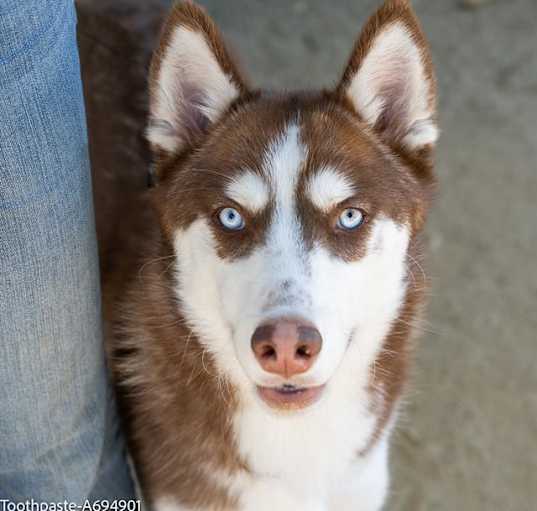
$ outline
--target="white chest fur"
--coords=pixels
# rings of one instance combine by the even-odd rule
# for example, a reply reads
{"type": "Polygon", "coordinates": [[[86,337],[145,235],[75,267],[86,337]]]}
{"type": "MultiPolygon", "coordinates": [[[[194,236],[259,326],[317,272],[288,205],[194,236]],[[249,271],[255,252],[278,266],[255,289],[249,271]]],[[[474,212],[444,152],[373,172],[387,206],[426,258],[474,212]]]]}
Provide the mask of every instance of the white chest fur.
{"type": "Polygon", "coordinates": [[[370,440],[377,424],[377,419],[366,404],[370,402],[360,386],[347,387],[343,393],[337,384],[326,389],[327,395],[316,405],[300,413],[287,417],[268,412],[260,401],[252,399],[237,416],[235,421],[238,449],[247,461],[253,476],[234,481],[232,485],[240,497],[241,508],[245,511],[302,511],[378,510],[384,500],[388,480],[387,473],[387,434],[365,457],[359,454],[370,440]]]}
{"type": "MultiPolygon", "coordinates": [[[[250,469],[250,474],[211,474],[219,485],[238,497],[240,511],[379,511],[385,499],[388,486],[388,443],[391,427],[386,428],[381,438],[365,456],[359,454],[370,442],[379,418],[371,411],[373,402],[381,397],[370,394],[365,384],[367,372],[359,370],[356,356],[359,345],[352,345],[349,350],[351,356],[343,363],[318,403],[300,413],[285,416],[269,411],[255,395],[244,396],[242,407],[233,420],[238,450],[250,469]]],[[[219,509],[190,509],[164,497],[155,506],[156,511],[224,511],[219,509]]]]}
{"type": "MultiPolygon", "coordinates": [[[[316,488],[308,471],[300,473],[297,466],[295,473],[290,459],[288,464],[291,477],[288,481],[281,476],[270,476],[218,477],[220,483],[226,485],[239,496],[239,507],[237,511],[379,511],[385,501],[389,480],[387,467],[388,455],[388,443],[386,435],[366,456],[360,458],[356,457],[343,468],[343,463],[338,464],[338,475],[330,474],[316,488]],[[307,493],[301,493],[305,488],[309,488],[307,493]]],[[[202,509],[186,507],[170,498],[165,497],[158,500],[153,507],[157,511],[224,511],[220,509],[202,509]]],[[[327,447],[318,446],[317,450],[325,451],[327,447]]],[[[270,449],[268,441],[265,446],[270,449]]],[[[316,473],[321,473],[317,468],[316,473]]]]}
{"type": "MultiPolygon", "coordinates": [[[[266,477],[255,480],[242,491],[240,501],[242,511],[380,511],[387,495],[388,483],[387,456],[388,457],[387,440],[383,439],[367,456],[353,461],[341,473],[339,477],[328,477],[317,489],[310,484],[310,493],[297,494],[296,489],[287,481],[277,478],[266,477]]],[[[308,472],[301,476],[308,480],[308,472]]]]}

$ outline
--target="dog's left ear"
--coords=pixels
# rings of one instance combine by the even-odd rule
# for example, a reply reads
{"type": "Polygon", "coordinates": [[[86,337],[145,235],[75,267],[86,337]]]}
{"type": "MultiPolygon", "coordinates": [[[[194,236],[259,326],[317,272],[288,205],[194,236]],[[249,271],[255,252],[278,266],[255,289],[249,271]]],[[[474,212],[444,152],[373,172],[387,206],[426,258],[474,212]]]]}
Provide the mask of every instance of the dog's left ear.
{"type": "Polygon", "coordinates": [[[349,101],[362,118],[389,144],[401,147],[412,152],[433,147],[438,137],[438,131],[436,123],[436,84],[428,46],[412,8],[407,0],[388,0],[373,16],[367,23],[353,50],[351,57],[337,90],[339,95],[349,101]]]}
{"type": "Polygon", "coordinates": [[[178,152],[205,132],[208,126],[218,120],[235,99],[247,91],[243,80],[225,47],[221,36],[213,22],[203,9],[189,1],[175,3],[163,28],[158,48],[152,58],[149,80],[150,105],[149,122],[146,134],[153,151],[164,155],[178,152]]]}

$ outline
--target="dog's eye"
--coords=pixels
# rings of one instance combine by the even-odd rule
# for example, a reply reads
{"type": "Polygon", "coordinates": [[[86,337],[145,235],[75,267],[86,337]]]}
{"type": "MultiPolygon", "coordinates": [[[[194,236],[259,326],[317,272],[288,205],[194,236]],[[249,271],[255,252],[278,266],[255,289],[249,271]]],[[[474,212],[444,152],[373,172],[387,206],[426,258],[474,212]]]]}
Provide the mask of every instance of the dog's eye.
{"type": "Polygon", "coordinates": [[[237,231],[241,230],[245,227],[245,223],[243,218],[239,212],[235,209],[230,207],[225,208],[221,209],[218,215],[218,219],[224,228],[231,231],[237,231]]]}
{"type": "Polygon", "coordinates": [[[364,221],[364,214],[360,209],[356,208],[348,208],[343,211],[340,216],[338,220],[338,227],[345,230],[352,230],[356,229],[361,226],[364,221]]]}

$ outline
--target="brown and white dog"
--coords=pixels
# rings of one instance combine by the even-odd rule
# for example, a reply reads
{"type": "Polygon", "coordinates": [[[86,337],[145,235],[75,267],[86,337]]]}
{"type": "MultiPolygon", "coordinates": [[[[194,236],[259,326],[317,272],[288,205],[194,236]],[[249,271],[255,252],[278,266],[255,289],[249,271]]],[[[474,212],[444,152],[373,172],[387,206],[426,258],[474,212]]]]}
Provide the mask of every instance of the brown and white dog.
{"type": "Polygon", "coordinates": [[[145,498],[156,511],[310,511],[379,510],[388,489],[388,443],[406,378],[411,348],[410,338],[423,301],[424,277],[420,269],[419,239],[434,186],[431,155],[437,138],[435,82],[428,47],[408,1],[388,0],[367,23],[336,88],[315,93],[279,94],[250,89],[226,50],[215,26],[203,10],[191,3],[177,3],[166,22],[150,71],[150,118],[147,133],[155,158],[158,183],[150,195],[155,217],[146,221],[141,247],[146,263],[126,270],[113,283],[124,282],[115,316],[109,352],[133,459],[145,498]]]}

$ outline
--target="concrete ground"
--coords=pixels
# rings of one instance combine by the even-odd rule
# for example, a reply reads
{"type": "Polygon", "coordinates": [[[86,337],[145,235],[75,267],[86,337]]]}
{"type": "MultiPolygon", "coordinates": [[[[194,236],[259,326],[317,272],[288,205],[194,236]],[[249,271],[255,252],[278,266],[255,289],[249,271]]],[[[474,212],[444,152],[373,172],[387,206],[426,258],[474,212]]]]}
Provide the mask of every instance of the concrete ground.
{"type": "MultiPolygon", "coordinates": [[[[430,247],[429,272],[432,277],[432,297],[407,406],[394,439],[392,455],[394,482],[388,510],[531,511],[537,506],[537,198],[537,1],[527,0],[413,0],[432,45],[439,81],[442,136],[438,152],[439,195],[429,226],[430,247]]],[[[270,0],[200,0],[219,23],[255,83],[269,87],[302,88],[333,84],[342,69],[354,39],[367,15],[381,2],[374,0],[270,0]]],[[[140,0],[138,7],[146,12],[166,1],[140,0]]],[[[136,0],[122,0],[122,4],[136,5],[136,0]]]]}

